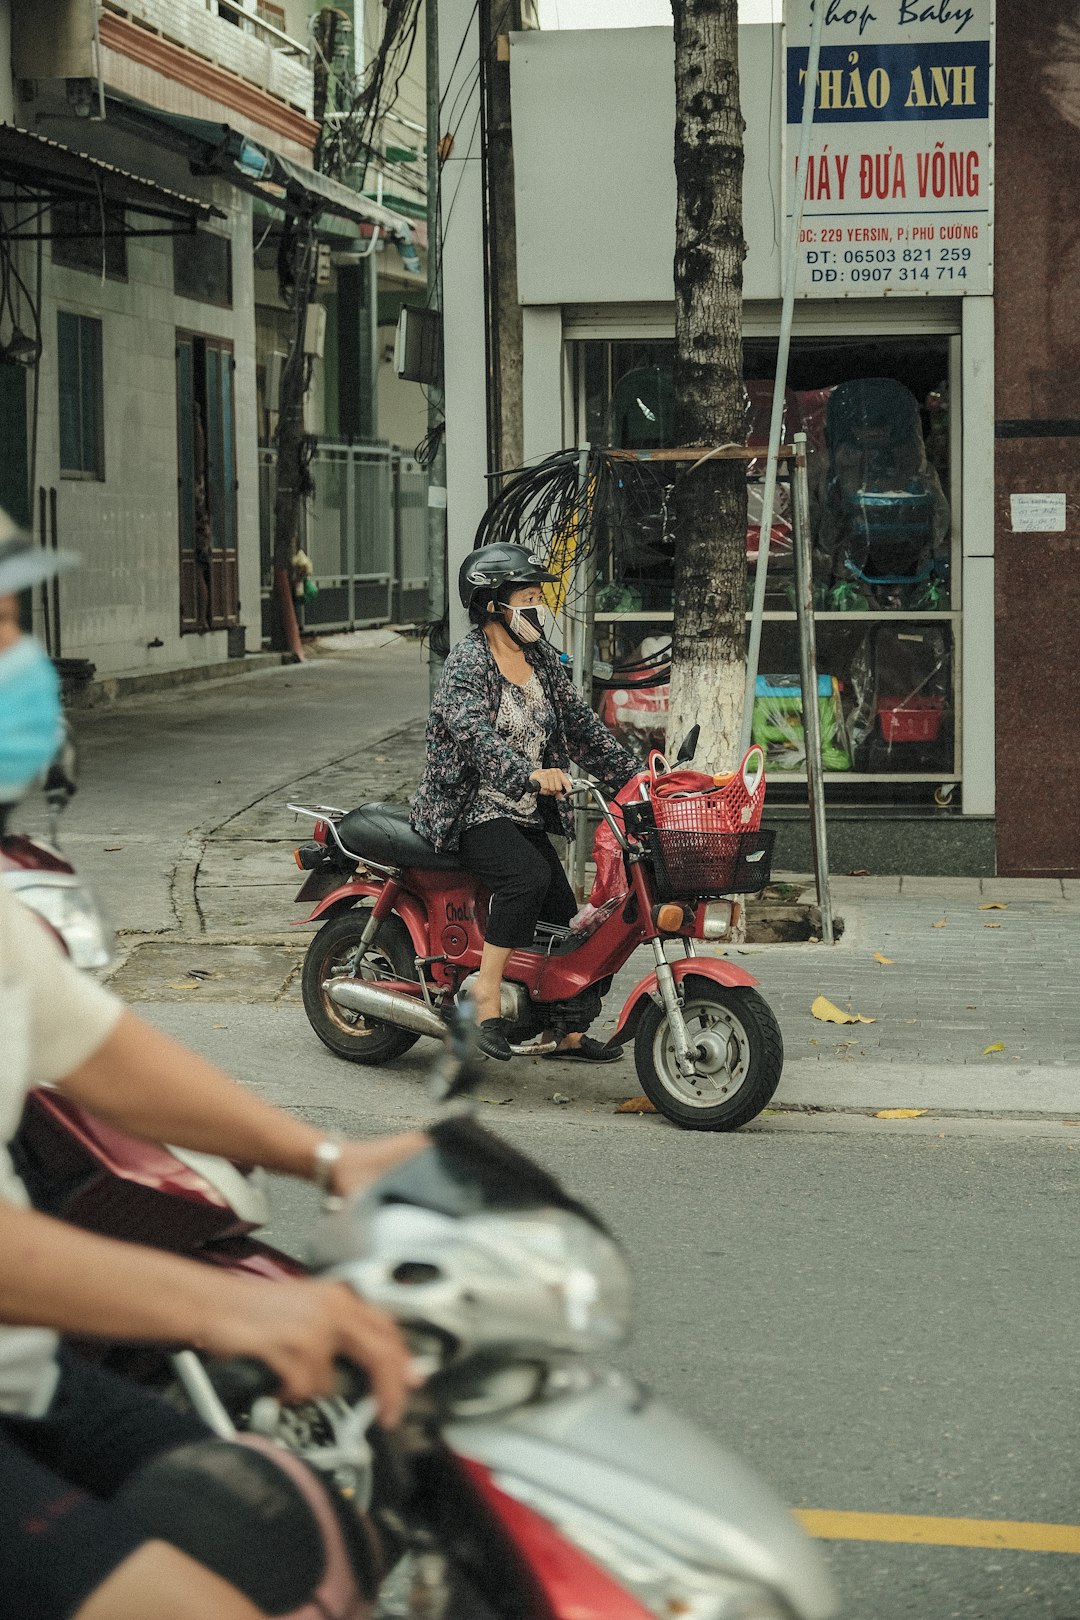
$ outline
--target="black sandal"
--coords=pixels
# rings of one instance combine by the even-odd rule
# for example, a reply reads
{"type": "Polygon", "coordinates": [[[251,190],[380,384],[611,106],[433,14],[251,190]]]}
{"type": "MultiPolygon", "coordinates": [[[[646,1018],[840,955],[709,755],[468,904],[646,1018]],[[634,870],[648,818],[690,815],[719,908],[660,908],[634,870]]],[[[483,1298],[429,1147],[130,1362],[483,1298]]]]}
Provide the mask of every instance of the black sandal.
{"type": "Polygon", "coordinates": [[[624,1049],[621,1045],[613,1047],[601,1043],[584,1034],[579,1044],[575,1047],[558,1049],[546,1056],[545,1061],[580,1062],[584,1063],[603,1064],[618,1061],[623,1055],[624,1049]]]}
{"type": "Polygon", "coordinates": [[[477,1027],[476,1038],[477,1047],[486,1056],[501,1061],[509,1061],[513,1055],[507,1036],[508,1022],[502,1016],[481,1021],[477,1027]]]}

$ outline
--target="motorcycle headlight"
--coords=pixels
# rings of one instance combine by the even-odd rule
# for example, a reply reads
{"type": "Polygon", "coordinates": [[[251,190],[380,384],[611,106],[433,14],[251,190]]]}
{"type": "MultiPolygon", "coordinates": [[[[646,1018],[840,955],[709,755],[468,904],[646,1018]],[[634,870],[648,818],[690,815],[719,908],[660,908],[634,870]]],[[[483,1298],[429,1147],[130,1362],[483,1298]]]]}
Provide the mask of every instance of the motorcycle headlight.
{"type": "Polygon", "coordinates": [[[477,1218],[491,1240],[493,1249],[521,1277],[529,1277],[557,1303],[566,1328],[580,1350],[600,1351],[622,1343],[628,1334],[631,1309],[631,1278],[626,1262],[615,1241],[576,1215],[547,1209],[540,1212],[477,1218]]]}
{"type": "Polygon", "coordinates": [[[77,878],[65,874],[47,875],[36,873],[10,874],[7,879],[8,886],[20,902],[38,914],[61,937],[73,965],[84,971],[108,967],[113,959],[113,938],[92,895],[77,878]],[[23,876],[30,881],[19,881],[23,876]]]}
{"type": "Polygon", "coordinates": [[[798,1620],[784,1598],[752,1579],[691,1565],[670,1550],[659,1547],[595,1512],[514,1477],[496,1475],[498,1487],[530,1507],[554,1524],[561,1534],[604,1570],[658,1620],[798,1620]]]}

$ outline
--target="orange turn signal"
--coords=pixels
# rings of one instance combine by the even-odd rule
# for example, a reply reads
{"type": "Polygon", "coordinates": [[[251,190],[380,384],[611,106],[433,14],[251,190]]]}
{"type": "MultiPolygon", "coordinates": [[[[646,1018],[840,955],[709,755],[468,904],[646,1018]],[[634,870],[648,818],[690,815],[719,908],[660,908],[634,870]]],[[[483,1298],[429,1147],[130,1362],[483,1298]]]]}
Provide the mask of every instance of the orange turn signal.
{"type": "Polygon", "coordinates": [[[664,903],[657,908],[655,914],[655,922],[659,931],[670,933],[679,932],[685,925],[685,912],[681,905],[674,903],[664,903]]]}
{"type": "Polygon", "coordinates": [[[305,870],[300,851],[297,847],[294,851],[294,859],[296,864],[301,870],[305,870]]]}

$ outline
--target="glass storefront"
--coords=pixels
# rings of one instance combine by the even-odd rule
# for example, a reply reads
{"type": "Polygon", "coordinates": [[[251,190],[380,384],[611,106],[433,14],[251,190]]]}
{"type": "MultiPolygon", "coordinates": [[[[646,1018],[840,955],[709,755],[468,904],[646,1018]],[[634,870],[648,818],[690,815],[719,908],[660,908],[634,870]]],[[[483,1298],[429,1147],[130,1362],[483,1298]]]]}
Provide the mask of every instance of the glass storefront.
{"type": "MultiPolygon", "coordinates": [[[[827,784],[833,801],[871,804],[960,803],[958,658],[960,627],[959,469],[951,465],[958,438],[951,425],[951,337],[921,334],[916,337],[794,338],[785,403],[785,439],[802,430],[808,438],[819,680],[827,784]]],[[[671,623],[674,538],[671,463],[645,463],[635,472],[633,499],[601,539],[596,604],[597,657],[614,668],[600,699],[605,718],[639,752],[662,735],[666,697],[663,660],[671,623]]],[[[576,441],[643,452],[673,445],[672,340],[584,339],[573,343],[576,441]]],[[[773,519],[754,735],[766,747],[773,789],[802,781],[804,768],[788,491],[780,485],[773,519]]],[[[768,438],[777,342],[749,336],[744,345],[747,444],[765,444],[768,438]]],[[[764,462],[748,465],[747,604],[749,610],[760,529],[764,462]]]]}

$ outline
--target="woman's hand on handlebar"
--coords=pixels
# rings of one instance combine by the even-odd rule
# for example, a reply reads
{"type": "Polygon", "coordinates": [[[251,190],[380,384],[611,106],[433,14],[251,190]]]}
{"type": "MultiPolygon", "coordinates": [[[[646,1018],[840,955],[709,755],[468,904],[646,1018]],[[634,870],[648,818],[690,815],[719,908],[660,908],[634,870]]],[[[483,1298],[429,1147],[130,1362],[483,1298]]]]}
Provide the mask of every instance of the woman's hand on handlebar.
{"type": "Polygon", "coordinates": [[[543,796],[562,796],[572,791],[573,783],[568,774],[557,768],[541,768],[533,771],[530,775],[530,781],[536,783],[539,794],[543,796]]]}

